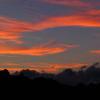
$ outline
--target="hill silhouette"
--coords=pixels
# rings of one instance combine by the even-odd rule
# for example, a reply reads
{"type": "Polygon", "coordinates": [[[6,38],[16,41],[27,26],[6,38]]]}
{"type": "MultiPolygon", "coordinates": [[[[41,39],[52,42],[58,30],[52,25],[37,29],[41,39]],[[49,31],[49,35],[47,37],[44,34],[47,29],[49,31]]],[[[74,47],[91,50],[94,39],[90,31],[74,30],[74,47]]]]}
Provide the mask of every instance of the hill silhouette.
{"type": "Polygon", "coordinates": [[[25,70],[23,70],[19,72],[13,73],[15,74],[10,74],[8,70],[5,69],[0,71],[0,83],[3,80],[4,81],[23,82],[28,82],[35,87],[37,86],[38,87],[45,87],[49,88],[50,86],[56,88],[61,87],[59,88],[80,87],[78,88],[89,87],[87,88],[95,87],[100,88],[100,63],[96,63],[88,67],[81,67],[80,70],[76,71],[75,71],[71,69],[66,69],[63,71],[57,74],[44,73],[40,73],[35,71],[25,70]]]}

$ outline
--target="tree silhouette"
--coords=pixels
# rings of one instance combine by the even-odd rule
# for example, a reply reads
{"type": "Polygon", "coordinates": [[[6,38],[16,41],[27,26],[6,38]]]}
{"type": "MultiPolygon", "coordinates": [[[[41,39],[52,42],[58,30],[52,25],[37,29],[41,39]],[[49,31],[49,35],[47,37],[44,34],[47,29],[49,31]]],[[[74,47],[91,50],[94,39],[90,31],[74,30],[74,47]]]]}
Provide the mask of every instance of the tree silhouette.
{"type": "Polygon", "coordinates": [[[23,70],[19,72],[15,72],[14,74],[10,74],[8,70],[5,69],[0,71],[0,80],[9,80],[14,81],[12,80],[17,81],[31,81],[34,86],[38,85],[37,86],[41,85],[39,86],[43,86],[48,85],[46,86],[52,85],[53,87],[62,86],[78,86],[76,85],[81,86],[87,85],[92,86],[100,86],[97,84],[100,84],[100,63],[94,63],[93,65],[89,66],[85,67],[87,66],[82,66],[79,71],[75,71],[71,69],[66,69],[63,71],[57,74],[51,74],[42,72],[44,73],[35,72],[37,71],[33,70],[33,71],[26,69],[28,70],[23,70]]]}

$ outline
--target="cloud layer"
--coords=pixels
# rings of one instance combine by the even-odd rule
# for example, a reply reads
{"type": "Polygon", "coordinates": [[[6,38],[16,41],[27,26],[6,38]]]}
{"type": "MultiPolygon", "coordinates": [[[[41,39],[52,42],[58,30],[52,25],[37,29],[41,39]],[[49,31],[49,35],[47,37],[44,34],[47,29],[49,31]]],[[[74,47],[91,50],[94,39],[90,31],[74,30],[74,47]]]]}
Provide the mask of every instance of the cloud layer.
{"type": "Polygon", "coordinates": [[[90,52],[93,54],[100,55],[100,50],[91,50],[90,52]]]}
{"type": "Polygon", "coordinates": [[[67,68],[76,68],[74,69],[79,68],[88,64],[84,63],[68,63],[64,64],[56,63],[42,63],[44,62],[41,63],[37,62],[39,63],[34,63],[30,62],[32,63],[17,64],[15,63],[8,63],[2,64],[4,63],[0,63],[0,70],[7,68],[10,72],[19,71],[25,69],[35,70],[41,72],[45,72],[56,73],[63,70],[67,68]]]}
{"type": "MultiPolygon", "coordinates": [[[[51,28],[64,27],[73,26],[90,27],[100,27],[100,15],[99,17],[100,11],[98,10],[89,10],[85,12],[72,15],[63,16],[59,16],[49,17],[41,21],[34,23],[26,22],[19,20],[17,20],[12,18],[2,17],[1,15],[0,20],[0,39],[3,41],[8,41],[15,42],[17,44],[23,43],[24,42],[20,39],[23,38],[24,38],[24,32],[33,32],[42,31],[51,28]]],[[[27,47],[16,46],[14,47],[9,45],[9,47],[4,44],[2,44],[2,48],[0,50],[0,54],[11,54],[26,55],[41,56],[51,54],[55,54],[67,51],[68,50],[71,48],[76,47],[76,45],[72,45],[60,44],[61,43],[56,44],[52,43],[53,46],[52,47],[50,43],[46,43],[48,44],[42,44],[38,46],[27,47]]]]}
{"type": "Polygon", "coordinates": [[[15,47],[11,47],[4,45],[3,44],[1,49],[0,47],[0,54],[12,54],[15,55],[13,54],[17,55],[15,54],[22,55],[26,55],[37,56],[41,56],[45,55],[54,54],[61,53],[69,50],[69,49],[78,47],[78,45],[63,44],[57,43],[50,42],[43,44],[32,47],[21,47],[23,46],[19,47],[21,46],[16,47],[15,45],[15,47]]]}
{"type": "MultiPolygon", "coordinates": [[[[100,55],[100,50],[98,49],[100,40],[99,37],[100,29],[99,31],[100,25],[100,8],[99,10],[100,2],[97,0],[90,0],[92,1],[86,0],[26,0],[0,0],[0,7],[3,9],[0,9],[0,58],[0,62],[4,62],[9,66],[18,66],[20,65],[15,63],[19,62],[19,63],[24,62],[26,66],[27,65],[32,67],[30,69],[40,70],[44,70],[49,72],[53,72],[64,69],[65,68],[69,66],[70,67],[76,67],[84,65],[85,64],[79,63],[72,63],[75,62],[91,62],[99,58],[96,56],[100,55]],[[56,62],[54,63],[36,63],[36,64],[33,62],[38,62],[46,60],[46,62],[56,62]],[[14,63],[9,63],[11,62],[9,61],[14,62],[14,63]],[[8,55],[12,57],[7,57],[8,55]],[[30,62],[31,63],[26,63],[26,62],[30,62]],[[94,36],[93,34],[95,34],[95,38],[94,36]],[[68,51],[72,50],[72,52],[68,51]],[[23,58],[26,57],[25,59],[23,58]],[[94,57],[96,58],[91,58],[94,57]],[[94,60],[89,60],[92,59],[94,60]],[[64,63],[66,64],[61,64],[64,63]]],[[[14,67],[9,67],[9,70],[20,70],[21,68],[14,67]]]]}
{"type": "Polygon", "coordinates": [[[100,27],[100,10],[90,10],[86,11],[81,13],[81,12],[75,14],[64,16],[59,16],[49,17],[41,21],[34,23],[26,22],[19,20],[17,20],[12,18],[2,17],[1,15],[0,20],[0,39],[5,39],[7,40],[19,42],[19,40],[22,36],[21,33],[26,32],[32,32],[45,30],[50,28],[63,27],[74,26],[89,27],[100,27]]]}
{"type": "Polygon", "coordinates": [[[20,40],[21,36],[22,37],[21,33],[29,31],[31,31],[33,27],[32,24],[31,24],[27,22],[19,21],[15,19],[11,18],[3,17],[1,15],[0,20],[0,39],[7,40],[8,41],[12,41],[18,43],[22,42],[20,40]]]}

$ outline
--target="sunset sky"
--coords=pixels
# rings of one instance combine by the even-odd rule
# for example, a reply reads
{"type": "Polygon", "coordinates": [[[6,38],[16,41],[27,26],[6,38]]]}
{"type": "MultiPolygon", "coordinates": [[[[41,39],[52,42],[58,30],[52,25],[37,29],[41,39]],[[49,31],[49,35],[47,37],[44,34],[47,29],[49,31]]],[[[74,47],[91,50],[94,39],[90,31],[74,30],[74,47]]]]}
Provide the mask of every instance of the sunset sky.
{"type": "Polygon", "coordinates": [[[2,69],[6,68],[10,70],[20,70],[24,68],[25,69],[29,68],[30,69],[34,69],[39,71],[54,72],[59,71],[66,68],[74,68],[100,61],[100,0],[0,0],[0,65],[0,69],[2,69]]]}

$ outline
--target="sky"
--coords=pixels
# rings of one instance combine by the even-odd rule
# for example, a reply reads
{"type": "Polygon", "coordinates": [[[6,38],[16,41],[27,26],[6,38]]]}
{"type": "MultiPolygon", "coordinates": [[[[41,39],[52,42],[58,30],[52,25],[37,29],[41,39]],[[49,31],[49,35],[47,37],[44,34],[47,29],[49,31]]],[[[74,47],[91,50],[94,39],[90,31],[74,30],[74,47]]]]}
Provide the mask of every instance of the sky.
{"type": "Polygon", "coordinates": [[[4,69],[6,68],[11,71],[19,70],[24,69],[30,69],[39,71],[52,72],[57,72],[67,68],[75,68],[96,62],[100,62],[100,0],[0,0],[0,65],[0,69],[4,69]]]}

